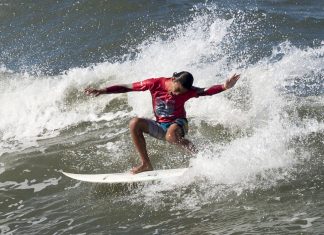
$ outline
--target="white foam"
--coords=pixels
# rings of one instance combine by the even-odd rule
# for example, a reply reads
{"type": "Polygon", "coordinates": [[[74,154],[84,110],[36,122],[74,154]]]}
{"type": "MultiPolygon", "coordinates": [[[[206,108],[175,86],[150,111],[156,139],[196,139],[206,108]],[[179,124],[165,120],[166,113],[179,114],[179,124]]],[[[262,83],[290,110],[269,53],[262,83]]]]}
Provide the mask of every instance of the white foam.
{"type": "Polygon", "coordinates": [[[1,80],[0,95],[0,113],[4,113],[1,119],[0,124],[1,148],[5,152],[14,149],[36,145],[36,139],[58,135],[61,130],[69,126],[74,125],[82,121],[89,121],[112,120],[112,114],[108,113],[101,115],[101,111],[109,101],[113,99],[113,96],[99,97],[95,99],[85,98],[82,92],[84,88],[96,82],[106,76],[108,84],[108,76],[109,68],[104,73],[100,70],[108,64],[100,64],[95,71],[90,68],[82,69],[72,69],[63,75],[55,77],[34,77],[27,74],[15,74],[13,78],[1,80]],[[69,101],[69,96],[72,92],[76,96],[75,100],[69,101]]]}
{"type": "Polygon", "coordinates": [[[38,182],[37,184],[36,180],[27,180],[26,178],[24,182],[22,182],[8,181],[0,183],[0,190],[3,191],[7,191],[7,189],[13,190],[11,189],[20,190],[33,189],[34,192],[39,192],[50,186],[57,185],[59,181],[60,181],[62,177],[58,177],[60,178],[50,178],[41,182],[38,182]]]}
{"type": "MultiPolygon", "coordinates": [[[[232,117],[232,108],[228,106],[229,111],[225,111],[222,115],[227,116],[228,120],[216,117],[217,122],[226,125],[229,123],[235,124],[238,118],[240,119],[239,124],[241,128],[253,128],[253,133],[234,140],[225,147],[215,145],[213,149],[200,153],[198,157],[192,160],[193,170],[199,175],[206,177],[212,182],[216,184],[246,184],[246,188],[255,185],[262,178],[267,181],[269,187],[281,179],[289,175],[289,168],[296,164],[299,158],[308,158],[307,153],[303,156],[296,156],[294,149],[290,147],[290,143],[295,137],[323,131],[323,123],[314,119],[308,120],[298,120],[297,116],[290,117],[287,112],[289,112],[289,105],[294,105],[296,101],[296,97],[292,96],[287,96],[282,93],[286,81],[295,76],[301,77],[311,72],[318,71],[317,67],[324,59],[319,55],[323,52],[324,47],[317,50],[312,49],[302,50],[296,48],[284,42],[279,50],[283,55],[282,59],[272,62],[278,51],[275,54],[259,63],[246,69],[245,73],[246,80],[240,82],[248,82],[251,96],[251,104],[249,109],[241,112],[240,116],[236,116],[232,117]],[[284,173],[276,174],[278,169],[288,169],[284,173]],[[249,122],[244,125],[245,121],[249,122]]],[[[224,105],[228,105],[225,101],[224,105]]]]}
{"type": "Polygon", "coordinates": [[[17,229],[13,230],[11,230],[9,226],[5,225],[0,225],[0,234],[13,235],[16,230],[17,232],[17,229]]]}
{"type": "MultiPolygon", "coordinates": [[[[190,24],[183,26],[179,26],[175,28],[176,34],[168,40],[165,41],[159,38],[143,43],[138,49],[140,52],[137,58],[132,62],[130,71],[135,73],[128,76],[133,79],[130,82],[150,77],[171,76],[176,71],[186,70],[192,72],[196,80],[194,85],[199,86],[210,86],[216,83],[221,83],[226,78],[227,74],[220,80],[215,78],[215,74],[226,71],[226,55],[214,63],[209,63],[199,62],[205,59],[210,59],[213,55],[221,53],[218,45],[224,37],[233,20],[225,20],[215,19],[214,22],[208,22],[209,18],[206,16],[204,17],[199,17],[190,24]]],[[[152,107],[150,93],[132,93],[128,95],[128,103],[133,107],[135,115],[142,116],[152,117],[152,107]]]]}
{"type": "Polygon", "coordinates": [[[162,183],[160,187],[149,187],[142,192],[149,198],[151,194],[158,198],[159,192],[188,184],[207,180],[208,183],[198,184],[202,190],[207,189],[203,195],[192,195],[185,199],[180,206],[187,208],[186,201],[189,200],[193,206],[198,205],[220,195],[221,185],[225,185],[233,191],[240,193],[244,190],[262,187],[273,187],[279,180],[288,180],[295,165],[300,161],[309,157],[308,152],[295,152],[295,148],[292,144],[294,138],[323,131],[323,122],[313,118],[301,119],[294,111],[294,105],[314,105],[321,106],[323,98],[317,95],[315,104],[312,100],[301,99],[293,93],[287,92],[286,88],[287,84],[294,83],[295,79],[317,79],[308,75],[321,72],[320,66],[323,62],[324,47],[313,49],[299,49],[286,42],[280,45],[274,50],[272,55],[253,65],[249,65],[244,71],[240,82],[245,84],[225,92],[234,93],[234,96],[229,96],[224,93],[214,96],[190,101],[187,111],[193,120],[204,120],[211,125],[220,124],[228,128],[238,127],[244,134],[225,145],[216,143],[204,147],[197,157],[191,160],[191,172],[177,181],[162,183]],[[232,101],[228,98],[243,95],[246,91],[249,95],[242,108],[235,104],[241,100],[232,101]]]}
{"type": "MultiPolygon", "coordinates": [[[[61,130],[72,125],[85,121],[99,121],[99,116],[102,121],[105,117],[112,118],[111,114],[102,114],[103,109],[107,103],[117,95],[99,97],[94,99],[83,98],[82,90],[88,86],[104,86],[119,83],[129,83],[150,77],[165,76],[171,75],[174,71],[187,70],[197,71],[197,67],[201,67],[198,61],[209,56],[217,50],[217,45],[226,34],[228,28],[233,21],[216,19],[210,24],[208,16],[198,18],[187,25],[180,25],[172,29],[174,34],[167,41],[159,38],[151,39],[138,46],[138,53],[135,59],[129,59],[122,62],[107,62],[85,68],[73,68],[58,76],[50,77],[40,75],[36,77],[26,73],[20,74],[11,73],[6,67],[1,67],[1,72],[4,77],[1,81],[0,94],[0,113],[4,113],[0,122],[1,150],[0,154],[11,151],[37,145],[36,139],[57,136],[61,130]],[[10,72],[10,80],[6,75],[10,72]],[[214,51],[209,48],[214,47],[214,51]]],[[[129,103],[134,109],[133,115],[152,117],[151,101],[149,94],[128,94],[129,103]]],[[[212,79],[213,75],[204,76],[200,83],[206,83],[206,79],[212,79]]]]}

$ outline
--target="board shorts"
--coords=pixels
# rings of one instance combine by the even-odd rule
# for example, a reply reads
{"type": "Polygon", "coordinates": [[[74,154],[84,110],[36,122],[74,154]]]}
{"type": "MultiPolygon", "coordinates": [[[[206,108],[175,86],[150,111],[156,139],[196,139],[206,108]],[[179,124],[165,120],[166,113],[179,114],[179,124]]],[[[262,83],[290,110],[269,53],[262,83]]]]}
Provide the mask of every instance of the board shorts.
{"type": "Polygon", "coordinates": [[[155,138],[162,140],[165,140],[165,136],[169,127],[173,124],[175,123],[176,124],[181,128],[181,136],[184,137],[188,132],[188,120],[185,118],[179,118],[171,122],[159,122],[149,119],[144,119],[148,122],[149,128],[149,132],[148,134],[155,138]]]}

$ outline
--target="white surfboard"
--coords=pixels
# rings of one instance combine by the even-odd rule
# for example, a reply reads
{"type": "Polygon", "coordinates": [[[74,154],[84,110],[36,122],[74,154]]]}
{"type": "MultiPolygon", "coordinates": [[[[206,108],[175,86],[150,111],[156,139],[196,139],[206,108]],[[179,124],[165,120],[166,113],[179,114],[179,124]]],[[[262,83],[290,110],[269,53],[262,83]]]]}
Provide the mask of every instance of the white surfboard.
{"type": "Polygon", "coordinates": [[[129,172],[125,173],[103,174],[76,174],[64,172],[61,172],[65,175],[71,178],[82,181],[96,183],[128,183],[159,180],[175,177],[179,177],[183,175],[188,169],[189,168],[179,168],[177,169],[172,169],[160,170],[148,171],[136,174],[132,174],[129,172]]]}

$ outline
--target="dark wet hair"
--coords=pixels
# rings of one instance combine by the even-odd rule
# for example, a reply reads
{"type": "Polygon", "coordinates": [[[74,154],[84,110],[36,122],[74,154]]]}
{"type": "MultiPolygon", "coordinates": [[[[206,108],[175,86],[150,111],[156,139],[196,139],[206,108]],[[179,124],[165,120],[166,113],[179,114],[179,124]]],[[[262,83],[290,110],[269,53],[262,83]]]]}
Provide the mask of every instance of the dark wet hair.
{"type": "Polygon", "coordinates": [[[176,72],[173,73],[173,77],[176,79],[175,81],[179,82],[184,88],[189,89],[192,87],[193,81],[194,80],[192,74],[188,72],[184,71],[178,73],[176,72]]]}

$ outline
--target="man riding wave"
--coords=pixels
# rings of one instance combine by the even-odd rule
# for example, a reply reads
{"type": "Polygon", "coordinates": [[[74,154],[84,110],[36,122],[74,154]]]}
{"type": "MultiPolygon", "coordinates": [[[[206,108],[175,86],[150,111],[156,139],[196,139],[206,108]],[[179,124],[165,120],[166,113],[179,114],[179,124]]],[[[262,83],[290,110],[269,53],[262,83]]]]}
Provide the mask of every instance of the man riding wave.
{"type": "Polygon", "coordinates": [[[231,88],[236,84],[240,76],[235,74],[226,80],[224,84],[216,85],[206,88],[200,88],[192,86],[194,80],[192,74],[185,71],[177,73],[174,73],[172,77],[168,77],[152,78],[130,84],[116,85],[101,89],[88,88],[84,90],[87,95],[98,96],[104,94],[122,93],[134,91],[144,91],[149,90],[151,94],[155,120],[135,117],[130,122],[130,130],[132,139],[141,159],[141,164],[135,167],[131,170],[133,174],[153,170],[153,168],[147,153],[146,142],[143,134],[146,133],[157,139],[164,140],[172,144],[175,144],[194,153],[198,151],[191,141],[185,138],[188,131],[188,122],[184,105],[186,101],[192,98],[196,98],[202,96],[208,96],[216,94],[231,88]]]}

